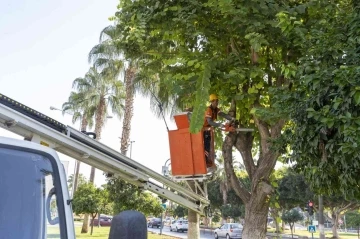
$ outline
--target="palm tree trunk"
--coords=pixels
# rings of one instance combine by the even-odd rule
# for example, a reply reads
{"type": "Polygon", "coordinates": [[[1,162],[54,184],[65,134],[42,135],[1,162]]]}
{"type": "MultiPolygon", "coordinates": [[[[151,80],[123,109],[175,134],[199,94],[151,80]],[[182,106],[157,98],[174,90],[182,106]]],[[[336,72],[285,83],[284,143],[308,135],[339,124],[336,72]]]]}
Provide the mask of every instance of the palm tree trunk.
{"type": "MultiPolygon", "coordinates": [[[[73,188],[73,194],[74,194],[77,188],[78,184],[78,180],[79,176],[80,166],[81,162],[79,161],[77,161],[75,175],[74,183],[73,188]]],[[[87,119],[86,118],[84,113],[82,116],[80,130],[82,131],[86,131],[88,123],[87,119]]]]}
{"type": "MultiPolygon", "coordinates": [[[[96,111],[95,122],[95,128],[96,140],[99,141],[100,141],[102,128],[104,124],[105,114],[105,110],[106,104],[104,96],[101,96],[99,106],[96,111]]],[[[91,167],[90,182],[93,183],[94,183],[95,173],[95,167],[91,167]]]]}
{"type": "Polygon", "coordinates": [[[131,62],[128,68],[125,73],[125,82],[126,92],[125,105],[125,109],[123,123],[121,141],[121,145],[120,150],[122,154],[126,155],[126,154],[128,150],[128,146],[130,141],[131,121],[133,116],[134,92],[134,87],[133,83],[135,75],[135,69],[131,66],[131,62]]]}
{"type": "MultiPolygon", "coordinates": [[[[96,111],[95,122],[95,129],[96,139],[98,142],[101,138],[101,131],[104,124],[105,114],[106,111],[105,110],[106,104],[104,96],[101,96],[99,106],[96,111]]],[[[86,214],[85,215],[82,227],[81,233],[87,233],[89,228],[89,216],[90,215],[86,214]]],[[[90,179],[88,180],[93,184],[94,184],[95,174],[95,167],[91,167],[90,179]]]]}
{"type": "Polygon", "coordinates": [[[73,188],[73,196],[75,192],[77,190],[78,182],[79,175],[80,165],[81,162],[79,161],[76,162],[76,167],[75,176],[73,188]]]}

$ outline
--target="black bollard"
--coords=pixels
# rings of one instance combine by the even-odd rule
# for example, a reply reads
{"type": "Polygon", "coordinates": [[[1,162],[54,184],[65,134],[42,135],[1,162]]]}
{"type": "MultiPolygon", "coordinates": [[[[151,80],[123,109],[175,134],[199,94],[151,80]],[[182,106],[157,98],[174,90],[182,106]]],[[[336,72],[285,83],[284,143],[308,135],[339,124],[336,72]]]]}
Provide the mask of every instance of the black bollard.
{"type": "Polygon", "coordinates": [[[147,239],[147,224],[145,216],[141,213],[133,210],[124,211],[114,217],[112,221],[109,235],[109,239],[147,239]]]}

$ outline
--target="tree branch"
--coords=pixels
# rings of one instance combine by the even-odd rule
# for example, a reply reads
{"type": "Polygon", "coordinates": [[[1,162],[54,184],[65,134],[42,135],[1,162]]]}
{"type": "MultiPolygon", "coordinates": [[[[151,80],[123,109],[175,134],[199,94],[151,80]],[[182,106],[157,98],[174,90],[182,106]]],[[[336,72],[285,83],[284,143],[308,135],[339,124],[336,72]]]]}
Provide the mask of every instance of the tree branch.
{"type": "Polygon", "coordinates": [[[237,136],[236,141],[234,146],[240,153],[242,157],[245,167],[246,170],[249,176],[250,180],[252,180],[253,175],[256,168],[252,155],[251,148],[249,145],[252,145],[254,137],[251,133],[239,133],[237,136]]]}
{"type": "MultiPolygon", "coordinates": [[[[281,136],[281,131],[285,123],[285,120],[279,120],[278,122],[271,127],[271,132],[270,134],[265,136],[267,139],[266,145],[268,150],[264,153],[261,156],[258,163],[258,169],[256,173],[258,178],[258,179],[263,178],[268,178],[274,168],[277,161],[277,159],[280,155],[280,153],[278,152],[272,151],[270,150],[270,146],[271,142],[269,142],[270,138],[269,135],[271,136],[271,139],[275,139],[281,136]]],[[[266,142],[261,142],[261,144],[265,143],[266,142]]],[[[265,134],[269,131],[266,131],[265,134]]]]}
{"type": "Polygon", "coordinates": [[[237,138],[235,133],[229,133],[226,137],[223,144],[222,149],[224,160],[224,166],[227,179],[231,182],[231,186],[235,192],[241,199],[244,203],[245,205],[250,199],[250,194],[243,183],[238,179],[234,171],[233,165],[232,152],[232,148],[237,138]]]}
{"type": "Polygon", "coordinates": [[[254,115],[254,120],[256,125],[257,125],[260,135],[261,139],[260,138],[261,154],[264,155],[268,152],[270,146],[268,140],[270,136],[269,127],[267,123],[259,119],[255,116],[254,115]]]}

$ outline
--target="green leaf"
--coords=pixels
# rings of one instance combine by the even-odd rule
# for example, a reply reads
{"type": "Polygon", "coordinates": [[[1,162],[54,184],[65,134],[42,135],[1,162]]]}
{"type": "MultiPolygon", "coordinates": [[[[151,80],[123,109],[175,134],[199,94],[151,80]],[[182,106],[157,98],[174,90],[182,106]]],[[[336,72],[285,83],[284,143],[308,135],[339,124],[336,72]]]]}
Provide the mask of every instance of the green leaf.
{"type": "Polygon", "coordinates": [[[257,109],[256,108],[252,108],[250,111],[250,114],[256,114],[257,109]]]}
{"type": "Polygon", "coordinates": [[[333,106],[334,109],[337,110],[339,105],[340,105],[340,102],[335,102],[333,106]]]}
{"type": "Polygon", "coordinates": [[[174,11],[178,10],[178,7],[177,6],[173,6],[169,8],[169,10],[174,11]]]}
{"type": "Polygon", "coordinates": [[[204,63],[204,70],[201,77],[198,78],[196,88],[196,96],[193,114],[192,115],[190,126],[190,132],[193,133],[197,133],[201,131],[203,125],[206,106],[206,100],[208,96],[210,87],[211,68],[210,64],[206,63],[205,65],[204,63]]]}
{"type": "Polygon", "coordinates": [[[354,98],[356,105],[359,105],[360,103],[360,91],[356,91],[355,96],[354,94],[354,98]]]}
{"type": "Polygon", "coordinates": [[[188,61],[187,65],[189,66],[193,66],[196,61],[197,60],[191,60],[189,61],[188,61]]]}

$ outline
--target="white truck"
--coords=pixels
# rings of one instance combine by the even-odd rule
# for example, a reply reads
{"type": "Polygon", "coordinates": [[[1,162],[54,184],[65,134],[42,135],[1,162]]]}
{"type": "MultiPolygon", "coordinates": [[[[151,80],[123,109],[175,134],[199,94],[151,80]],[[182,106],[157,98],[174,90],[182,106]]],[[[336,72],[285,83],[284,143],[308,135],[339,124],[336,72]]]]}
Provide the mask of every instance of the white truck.
{"type": "Polygon", "coordinates": [[[71,239],[75,238],[73,215],[71,207],[71,199],[68,192],[66,175],[56,151],[60,152],[82,162],[95,167],[109,174],[123,179],[130,183],[163,197],[203,215],[207,210],[209,203],[207,198],[206,183],[202,179],[191,178],[195,183],[195,187],[184,187],[148,168],[93,139],[86,134],[63,124],[4,95],[0,94],[0,127],[22,136],[25,140],[17,140],[0,136],[0,239],[37,239],[51,238],[71,239]]]}

